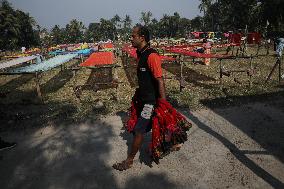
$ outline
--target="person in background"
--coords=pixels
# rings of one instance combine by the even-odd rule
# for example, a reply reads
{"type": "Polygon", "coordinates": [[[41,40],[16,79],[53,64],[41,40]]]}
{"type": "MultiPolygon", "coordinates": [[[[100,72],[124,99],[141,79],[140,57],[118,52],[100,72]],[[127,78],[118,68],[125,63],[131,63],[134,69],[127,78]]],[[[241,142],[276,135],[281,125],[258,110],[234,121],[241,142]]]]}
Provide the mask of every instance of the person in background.
{"type": "Polygon", "coordinates": [[[21,47],[21,52],[24,53],[25,53],[26,49],[26,47],[21,47]]]}

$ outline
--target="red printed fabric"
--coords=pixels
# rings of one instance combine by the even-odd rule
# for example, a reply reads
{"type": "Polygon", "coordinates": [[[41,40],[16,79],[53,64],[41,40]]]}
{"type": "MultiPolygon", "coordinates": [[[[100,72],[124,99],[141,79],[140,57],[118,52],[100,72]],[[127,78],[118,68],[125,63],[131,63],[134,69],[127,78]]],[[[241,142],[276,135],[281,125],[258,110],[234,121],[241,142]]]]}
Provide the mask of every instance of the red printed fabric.
{"type": "Polygon", "coordinates": [[[230,43],[232,44],[218,44],[213,46],[213,47],[220,48],[228,47],[233,46],[238,46],[238,44],[230,43]]]}
{"type": "Polygon", "coordinates": [[[89,58],[87,59],[82,63],[78,66],[88,67],[104,65],[108,65],[113,64],[115,59],[114,56],[113,52],[96,52],[92,54],[91,54],[89,58]]]}
{"type": "Polygon", "coordinates": [[[160,55],[161,61],[174,61],[177,59],[170,56],[166,56],[160,55]]]}
{"type": "Polygon", "coordinates": [[[194,49],[196,47],[202,47],[203,45],[203,43],[194,43],[196,44],[192,44],[180,46],[171,46],[165,47],[163,48],[167,51],[174,50],[186,50],[190,51],[194,49]]]}
{"type": "Polygon", "coordinates": [[[130,57],[137,59],[136,49],[128,45],[125,45],[122,49],[122,51],[126,52],[130,57]]]}
{"type": "Polygon", "coordinates": [[[198,52],[189,51],[181,49],[173,49],[168,52],[170,52],[180,54],[187,56],[193,57],[196,58],[222,58],[229,57],[229,55],[213,54],[198,53],[198,52]]]}
{"type": "Polygon", "coordinates": [[[229,42],[237,45],[234,46],[240,46],[241,42],[242,34],[240,33],[233,33],[235,34],[230,34],[229,37],[229,42]]]}
{"type": "MultiPolygon", "coordinates": [[[[154,162],[158,164],[160,159],[166,155],[170,153],[172,146],[183,143],[187,140],[187,134],[186,132],[190,129],[192,125],[174,108],[166,100],[160,99],[157,103],[152,120],[152,140],[150,146],[149,145],[151,156],[154,162]]],[[[131,104],[130,113],[130,117],[126,125],[127,132],[132,132],[137,122],[137,116],[138,118],[137,112],[139,105],[135,95],[131,104]]]]}
{"type": "MultiPolygon", "coordinates": [[[[126,47],[125,45],[122,49],[122,51],[126,52],[129,56],[135,59],[137,59],[136,49],[132,47],[126,45],[126,47]]],[[[168,56],[165,56],[159,55],[161,59],[161,61],[175,61],[176,59],[172,57],[168,56]]]]}
{"type": "Polygon", "coordinates": [[[259,33],[248,33],[247,39],[247,43],[250,44],[260,44],[261,40],[261,34],[259,33]]]}
{"type": "Polygon", "coordinates": [[[193,34],[195,38],[198,39],[201,37],[199,36],[205,32],[191,32],[192,36],[193,34]]]}
{"type": "Polygon", "coordinates": [[[105,43],[101,44],[101,47],[104,49],[110,49],[114,48],[114,45],[111,43],[105,43]]]}

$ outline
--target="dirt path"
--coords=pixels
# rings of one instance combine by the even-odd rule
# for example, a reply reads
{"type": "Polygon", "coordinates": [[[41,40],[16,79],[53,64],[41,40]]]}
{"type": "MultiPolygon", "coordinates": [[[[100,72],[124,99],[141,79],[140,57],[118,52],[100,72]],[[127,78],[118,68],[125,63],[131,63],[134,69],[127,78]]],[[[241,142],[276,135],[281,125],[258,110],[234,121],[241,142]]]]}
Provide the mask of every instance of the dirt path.
{"type": "MultiPolygon", "coordinates": [[[[0,152],[0,185],[2,189],[11,188],[69,188],[122,188],[161,188],[165,189],[182,188],[272,188],[284,188],[284,123],[284,112],[280,110],[278,106],[269,105],[262,103],[255,103],[228,108],[207,109],[191,112],[187,110],[181,112],[192,121],[193,126],[189,133],[189,140],[185,143],[180,151],[173,153],[162,159],[159,165],[152,164],[146,153],[147,143],[146,142],[136,160],[133,168],[127,171],[119,172],[112,169],[112,164],[125,158],[131,138],[129,134],[124,131],[122,122],[126,119],[125,113],[121,112],[114,116],[109,116],[99,119],[91,119],[75,125],[54,125],[38,129],[28,129],[20,131],[11,131],[0,134],[5,140],[16,141],[18,144],[16,148],[0,152]]],[[[146,136],[146,141],[150,140],[150,136],[146,136]]]]}

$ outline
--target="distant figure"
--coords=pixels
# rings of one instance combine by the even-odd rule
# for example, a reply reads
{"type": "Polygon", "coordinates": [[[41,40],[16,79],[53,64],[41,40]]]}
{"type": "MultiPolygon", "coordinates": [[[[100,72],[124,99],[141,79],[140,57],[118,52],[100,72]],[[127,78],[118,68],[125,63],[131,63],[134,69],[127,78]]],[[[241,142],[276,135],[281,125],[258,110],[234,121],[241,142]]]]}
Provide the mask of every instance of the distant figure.
{"type": "Polygon", "coordinates": [[[21,47],[21,52],[24,53],[25,53],[26,49],[26,47],[21,47]]]}
{"type": "Polygon", "coordinates": [[[202,47],[198,47],[193,50],[199,53],[203,53],[207,50],[205,49],[210,49],[211,47],[211,43],[206,39],[208,38],[204,38],[202,42],[202,44],[203,42],[202,47]]]}

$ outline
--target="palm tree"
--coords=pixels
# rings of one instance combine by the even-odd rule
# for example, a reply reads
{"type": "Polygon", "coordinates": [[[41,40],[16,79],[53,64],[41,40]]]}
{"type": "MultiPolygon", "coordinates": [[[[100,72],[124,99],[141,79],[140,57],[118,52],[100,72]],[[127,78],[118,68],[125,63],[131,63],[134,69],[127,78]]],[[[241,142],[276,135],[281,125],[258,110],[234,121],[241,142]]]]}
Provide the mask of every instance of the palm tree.
{"type": "Polygon", "coordinates": [[[118,37],[117,36],[117,35],[121,27],[121,17],[120,19],[119,15],[116,14],[111,20],[112,23],[115,27],[115,29],[113,35],[114,36],[118,37]]]}
{"type": "Polygon", "coordinates": [[[111,20],[118,29],[119,27],[120,29],[121,25],[120,22],[121,24],[121,19],[119,15],[116,14],[111,20]]]}
{"type": "Polygon", "coordinates": [[[152,14],[149,10],[148,12],[141,12],[141,16],[140,21],[145,23],[143,24],[146,26],[148,26],[149,25],[151,20],[152,14]]]}
{"type": "Polygon", "coordinates": [[[125,19],[123,21],[123,36],[125,41],[128,37],[129,32],[130,34],[131,29],[132,21],[129,15],[126,14],[125,19]]]}
{"type": "Polygon", "coordinates": [[[66,25],[66,35],[67,35],[66,37],[68,42],[71,43],[77,43],[82,42],[83,38],[83,34],[85,30],[85,27],[82,22],[75,19],[74,19],[72,20],[71,20],[69,24],[66,25]]]}

